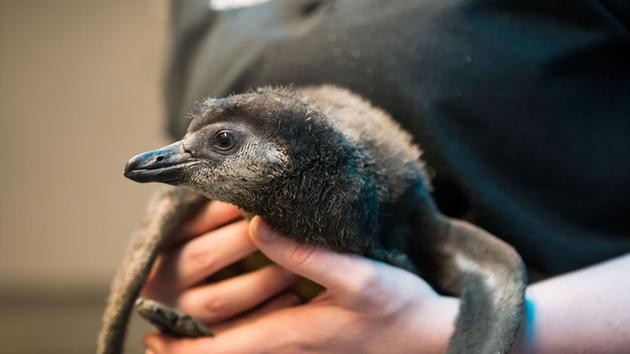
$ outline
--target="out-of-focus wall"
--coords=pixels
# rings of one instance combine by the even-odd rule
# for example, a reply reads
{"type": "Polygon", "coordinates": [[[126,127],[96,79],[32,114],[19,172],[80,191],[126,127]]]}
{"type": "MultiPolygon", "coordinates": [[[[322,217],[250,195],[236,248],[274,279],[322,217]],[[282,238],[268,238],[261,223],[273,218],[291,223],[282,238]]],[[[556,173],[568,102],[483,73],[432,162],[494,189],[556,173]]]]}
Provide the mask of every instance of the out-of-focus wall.
{"type": "MultiPolygon", "coordinates": [[[[107,287],[126,246],[130,232],[139,225],[147,198],[158,186],[135,184],[123,178],[122,171],[125,162],[131,155],[168,142],[163,131],[161,78],[164,62],[168,4],[166,0],[121,0],[111,1],[79,0],[0,0],[0,353],[84,353],[93,351],[107,287]]],[[[136,337],[132,342],[132,352],[142,352],[136,337]]]]}

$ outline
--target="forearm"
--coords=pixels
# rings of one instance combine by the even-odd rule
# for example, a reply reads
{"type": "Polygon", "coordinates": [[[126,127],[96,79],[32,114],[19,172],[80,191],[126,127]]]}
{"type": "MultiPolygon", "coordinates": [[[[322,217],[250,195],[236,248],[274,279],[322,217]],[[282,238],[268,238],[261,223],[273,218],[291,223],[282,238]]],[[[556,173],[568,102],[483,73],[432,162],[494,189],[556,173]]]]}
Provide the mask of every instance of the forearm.
{"type": "Polygon", "coordinates": [[[526,310],[527,314],[512,353],[552,353],[556,354],[569,353],[617,353],[630,352],[630,255],[626,255],[607,262],[540,282],[529,286],[527,292],[526,310]]]}

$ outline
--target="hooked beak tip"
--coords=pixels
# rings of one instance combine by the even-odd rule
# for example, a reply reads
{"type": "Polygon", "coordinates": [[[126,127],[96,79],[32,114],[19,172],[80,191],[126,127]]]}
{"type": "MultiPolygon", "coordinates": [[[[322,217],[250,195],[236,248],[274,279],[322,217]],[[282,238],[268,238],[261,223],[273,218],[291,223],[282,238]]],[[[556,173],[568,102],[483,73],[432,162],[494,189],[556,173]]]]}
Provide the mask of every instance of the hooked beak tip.
{"type": "Polygon", "coordinates": [[[153,182],[160,182],[173,184],[182,179],[187,173],[187,167],[191,166],[195,161],[189,153],[183,149],[181,142],[178,142],[159,149],[139,154],[133,157],[126,163],[123,174],[126,177],[140,183],[153,182]]]}

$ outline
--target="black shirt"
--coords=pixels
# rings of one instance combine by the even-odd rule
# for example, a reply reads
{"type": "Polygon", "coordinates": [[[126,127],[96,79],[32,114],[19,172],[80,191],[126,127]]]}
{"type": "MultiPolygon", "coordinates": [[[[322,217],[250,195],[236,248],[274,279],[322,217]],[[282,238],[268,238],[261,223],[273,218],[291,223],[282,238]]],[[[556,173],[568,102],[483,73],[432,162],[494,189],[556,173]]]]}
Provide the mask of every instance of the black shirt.
{"type": "Polygon", "coordinates": [[[427,0],[423,1],[341,0],[276,0],[262,5],[223,12],[210,11],[206,1],[174,1],[171,63],[166,83],[171,134],[181,136],[187,122],[182,118],[196,100],[206,96],[219,96],[261,85],[278,84],[309,85],[328,82],[352,89],[387,111],[414,135],[433,174],[436,201],[445,214],[466,218],[509,242],[519,251],[533,276],[558,274],[630,252],[630,114],[630,8],[621,0],[537,0],[427,0]]]}

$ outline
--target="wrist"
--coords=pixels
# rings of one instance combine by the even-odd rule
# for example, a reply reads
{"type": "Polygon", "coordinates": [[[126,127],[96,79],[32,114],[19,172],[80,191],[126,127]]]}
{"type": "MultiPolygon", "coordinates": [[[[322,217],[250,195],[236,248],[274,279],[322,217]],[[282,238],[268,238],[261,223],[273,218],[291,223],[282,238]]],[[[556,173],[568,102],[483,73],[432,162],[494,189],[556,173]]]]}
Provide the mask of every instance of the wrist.
{"type": "Polygon", "coordinates": [[[536,312],[536,305],[532,297],[526,296],[524,300],[524,312],[516,339],[515,340],[511,353],[516,354],[535,353],[536,335],[535,336],[536,312]]]}

